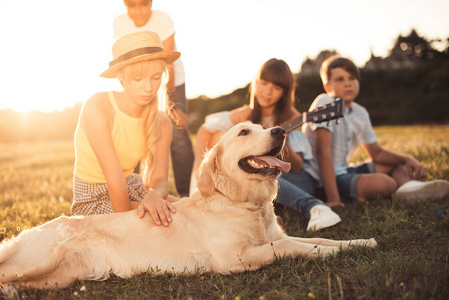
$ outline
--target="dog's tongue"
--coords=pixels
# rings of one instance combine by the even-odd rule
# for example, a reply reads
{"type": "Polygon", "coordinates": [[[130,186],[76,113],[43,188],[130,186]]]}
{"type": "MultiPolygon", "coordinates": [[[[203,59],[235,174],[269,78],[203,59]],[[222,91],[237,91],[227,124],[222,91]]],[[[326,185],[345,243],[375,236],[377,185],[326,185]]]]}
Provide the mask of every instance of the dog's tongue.
{"type": "Polygon", "coordinates": [[[256,158],[264,161],[265,162],[269,165],[276,168],[280,169],[282,172],[287,173],[290,171],[291,165],[291,164],[278,159],[272,156],[260,156],[256,158]]]}

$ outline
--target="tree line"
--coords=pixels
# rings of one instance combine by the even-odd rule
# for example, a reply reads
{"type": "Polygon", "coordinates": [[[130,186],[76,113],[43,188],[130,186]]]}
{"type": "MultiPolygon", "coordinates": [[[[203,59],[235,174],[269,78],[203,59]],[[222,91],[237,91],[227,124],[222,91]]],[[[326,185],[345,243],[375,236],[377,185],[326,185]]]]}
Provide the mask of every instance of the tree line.
{"type": "MultiPolygon", "coordinates": [[[[449,37],[445,40],[437,39],[429,40],[419,34],[413,28],[407,36],[398,36],[388,56],[384,58],[372,56],[365,66],[361,68],[360,94],[356,101],[367,108],[370,113],[372,122],[375,126],[382,125],[404,125],[430,123],[435,124],[449,123],[449,37]],[[437,50],[435,44],[444,44],[444,50],[437,50]]],[[[338,53],[333,50],[324,50],[314,59],[307,58],[302,65],[300,73],[296,75],[296,92],[295,107],[301,112],[307,111],[314,99],[324,91],[319,74],[321,63],[328,57],[338,53]]],[[[249,85],[236,90],[230,94],[213,99],[201,97],[189,101],[190,109],[192,113],[191,128],[194,133],[202,123],[206,115],[213,112],[232,109],[248,103],[247,93],[249,85]]]]}
{"type": "MultiPolygon", "coordinates": [[[[361,68],[361,76],[360,95],[356,101],[366,107],[370,113],[373,125],[449,124],[449,38],[445,40],[436,39],[430,40],[418,34],[413,28],[407,36],[398,36],[388,56],[383,58],[372,56],[365,66],[361,68]],[[442,51],[437,49],[436,44],[444,44],[442,51]]],[[[20,113],[9,110],[0,110],[0,142],[11,142],[56,139],[72,139],[81,107],[81,103],[77,103],[74,107],[67,108],[61,111],[46,113],[35,111],[28,113],[20,113]]],[[[235,108],[248,103],[248,85],[238,89],[229,94],[211,99],[203,96],[193,99],[189,99],[189,128],[193,135],[204,121],[205,116],[211,113],[235,108]]],[[[318,54],[315,59],[306,58],[302,65],[300,73],[296,75],[296,95],[295,106],[301,112],[306,111],[317,95],[324,92],[319,75],[319,68],[323,60],[329,56],[338,53],[333,50],[324,50],[318,54]]]]}

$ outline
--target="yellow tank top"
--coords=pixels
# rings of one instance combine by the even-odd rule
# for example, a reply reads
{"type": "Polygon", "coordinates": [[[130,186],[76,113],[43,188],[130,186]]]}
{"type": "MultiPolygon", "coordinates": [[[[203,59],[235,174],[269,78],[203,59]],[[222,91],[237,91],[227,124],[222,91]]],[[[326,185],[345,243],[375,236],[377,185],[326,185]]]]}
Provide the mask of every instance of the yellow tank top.
{"type": "MultiPolygon", "coordinates": [[[[143,123],[140,118],[135,118],[130,116],[119,110],[113,93],[111,90],[108,94],[111,103],[115,111],[115,115],[111,134],[115,150],[120,162],[120,164],[126,178],[131,174],[136,166],[143,157],[144,153],[144,145],[145,139],[143,127],[143,123]]],[[[78,123],[75,133],[75,161],[74,176],[82,180],[94,183],[106,183],[105,177],[93,150],[88,140],[83,127],[78,123]]]]}

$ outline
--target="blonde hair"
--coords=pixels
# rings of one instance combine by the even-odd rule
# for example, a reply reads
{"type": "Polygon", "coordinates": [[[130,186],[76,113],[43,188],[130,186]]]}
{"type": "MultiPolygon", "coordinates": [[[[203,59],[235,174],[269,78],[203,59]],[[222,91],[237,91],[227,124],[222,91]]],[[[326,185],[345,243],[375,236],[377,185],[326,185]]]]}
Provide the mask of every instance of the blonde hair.
{"type": "Polygon", "coordinates": [[[172,105],[169,100],[166,85],[168,81],[168,74],[166,61],[163,59],[155,59],[153,60],[145,61],[129,65],[120,70],[118,76],[124,88],[133,78],[140,77],[144,77],[150,73],[163,72],[162,80],[155,99],[148,104],[144,109],[140,118],[144,127],[145,139],[144,169],[143,177],[145,185],[149,186],[151,176],[157,164],[156,150],[155,146],[160,137],[161,127],[164,120],[166,118],[172,114],[172,105]]]}

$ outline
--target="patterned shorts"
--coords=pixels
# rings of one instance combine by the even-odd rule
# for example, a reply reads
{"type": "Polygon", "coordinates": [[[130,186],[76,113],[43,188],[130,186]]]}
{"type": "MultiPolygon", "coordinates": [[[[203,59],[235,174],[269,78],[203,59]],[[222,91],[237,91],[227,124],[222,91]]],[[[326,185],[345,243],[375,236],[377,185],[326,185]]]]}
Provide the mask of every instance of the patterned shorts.
{"type": "MultiPolygon", "coordinates": [[[[75,177],[73,183],[73,191],[74,197],[71,209],[72,215],[83,215],[106,214],[114,212],[109,196],[108,191],[107,184],[103,183],[95,183],[87,182],[75,177]]],[[[134,201],[141,202],[147,193],[147,189],[144,185],[140,176],[134,173],[125,180],[127,181],[129,200],[134,201]]]]}

